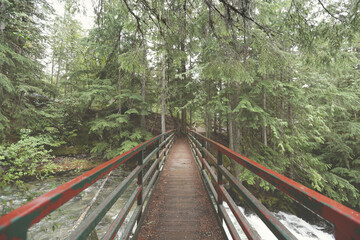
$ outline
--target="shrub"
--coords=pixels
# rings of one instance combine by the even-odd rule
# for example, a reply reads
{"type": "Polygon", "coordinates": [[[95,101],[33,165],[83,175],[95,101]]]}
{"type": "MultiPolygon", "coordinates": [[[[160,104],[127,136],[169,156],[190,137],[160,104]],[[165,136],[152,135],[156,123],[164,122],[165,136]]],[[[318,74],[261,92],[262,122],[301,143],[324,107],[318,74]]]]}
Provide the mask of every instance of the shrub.
{"type": "Polygon", "coordinates": [[[53,142],[51,137],[42,135],[38,136],[30,136],[31,130],[27,129],[21,129],[21,137],[19,141],[6,146],[0,146],[0,185],[7,185],[13,183],[19,186],[23,184],[23,179],[29,177],[36,177],[37,179],[41,179],[52,174],[54,168],[54,164],[48,164],[53,157],[51,154],[51,150],[47,150],[44,146],[52,146],[53,142]]]}

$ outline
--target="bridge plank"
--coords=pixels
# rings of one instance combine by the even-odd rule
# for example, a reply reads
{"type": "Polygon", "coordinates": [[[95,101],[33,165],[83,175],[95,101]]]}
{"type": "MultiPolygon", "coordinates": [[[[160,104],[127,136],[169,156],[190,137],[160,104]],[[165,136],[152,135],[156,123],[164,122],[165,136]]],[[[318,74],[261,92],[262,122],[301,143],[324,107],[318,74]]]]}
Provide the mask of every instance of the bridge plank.
{"type": "Polygon", "coordinates": [[[201,178],[196,166],[186,139],[181,138],[176,140],[175,144],[164,167],[164,171],[155,190],[154,196],[140,230],[139,239],[143,240],[160,239],[220,239],[226,239],[222,229],[216,219],[216,216],[201,180],[201,178]]]}

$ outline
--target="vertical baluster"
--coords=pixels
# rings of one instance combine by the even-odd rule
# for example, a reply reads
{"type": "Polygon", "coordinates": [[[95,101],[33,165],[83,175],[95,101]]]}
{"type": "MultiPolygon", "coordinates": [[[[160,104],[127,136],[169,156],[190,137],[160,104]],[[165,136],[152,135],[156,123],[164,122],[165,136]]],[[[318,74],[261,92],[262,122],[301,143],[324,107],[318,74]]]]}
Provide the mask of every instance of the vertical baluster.
{"type": "MultiPolygon", "coordinates": [[[[145,149],[142,149],[140,153],[139,151],[138,164],[138,166],[142,167],[144,158],[144,153],[145,149]]],[[[138,185],[139,186],[143,187],[143,171],[142,169],[138,175],[137,183],[138,185]]],[[[143,189],[141,188],[140,192],[137,198],[137,205],[142,207],[143,201],[142,202],[142,197],[143,189]]],[[[142,208],[139,215],[139,216],[137,220],[138,224],[139,224],[142,214],[142,208]]]]}
{"type": "Polygon", "coordinates": [[[160,139],[158,139],[157,144],[158,149],[156,155],[156,160],[158,160],[157,166],[156,169],[159,170],[160,168],[160,159],[159,159],[161,148],[160,150],[160,146],[161,142],[160,139]]]}
{"type": "Polygon", "coordinates": [[[217,181],[218,189],[217,187],[218,193],[218,197],[217,201],[218,209],[218,214],[222,223],[223,219],[223,217],[220,210],[220,206],[221,206],[223,202],[223,198],[222,193],[220,189],[220,185],[221,187],[223,183],[223,178],[222,174],[220,170],[220,168],[223,164],[222,155],[222,151],[221,153],[218,149],[218,157],[217,162],[218,166],[217,175],[217,181]]]}
{"type": "MultiPolygon", "coordinates": [[[[202,145],[201,151],[201,155],[203,156],[201,156],[204,160],[205,162],[205,149],[204,151],[205,145],[205,141],[203,140],[201,140],[201,147],[202,145]]],[[[202,168],[203,171],[205,169],[205,165],[203,161],[201,162],[202,168]]]]}
{"type": "Polygon", "coordinates": [[[168,147],[167,143],[167,141],[164,145],[164,165],[167,158],[166,154],[167,155],[168,154],[168,150],[170,146],[170,144],[168,147]]]}

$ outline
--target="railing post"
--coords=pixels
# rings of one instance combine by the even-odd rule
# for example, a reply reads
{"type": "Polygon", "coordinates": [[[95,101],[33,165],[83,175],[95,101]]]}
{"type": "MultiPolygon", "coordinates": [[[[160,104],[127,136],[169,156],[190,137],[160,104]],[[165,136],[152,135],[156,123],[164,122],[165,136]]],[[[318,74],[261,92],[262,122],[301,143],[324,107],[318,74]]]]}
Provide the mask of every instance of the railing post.
{"type": "MultiPolygon", "coordinates": [[[[166,158],[166,153],[167,149],[166,144],[164,144],[164,158],[166,158]]],[[[161,140],[162,143],[166,138],[166,135],[163,140],[162,138],[162,142],[161,140]]]]}
{"type": "Polygon", "coordinates": [[[157,144],[158,150],[156,154],[156,158],[158,161],[156,169],[159,170],[160,168],[160,161],[159,156],[160,158],[160,153],[161,149],[160,148],[161,141],[162,140],[158,139],[157,144]]]}
{"type": "MultiPolygon", "coordinates": [[[[205,161],[205,149],[204,151],[205,146],[205,142],[202,138],[201,143],[202,148],[201,151],[201,156],[205,161]]],[[[203,161],[201,162],[202,168],[203,171],[205,169],[205,165],[203,161]]]]}
{"type": "MultiPolygon", "coordinates": [[[[144,158],[144,153],[145,149],[142,149],[140,153],[139,152],[138,162],[138,166],[142,167],[144,158]]],[[[138,175],[138,177],[137,182],[138,186],[143,187],[143,170],[141,170],[138,175]]],[[[137,205],[142,207],[143,201],[142,202],[142,197],[143,189],[141,188],[140,192],[137,198],[137,205]]],[[[142,215],[142,208],[139,215],[139,216],[137,220],[138,224],[139,223],[142,215]]]]}
{"type": "Polygon", "coordinates": [[[217,164],[218,164],[217,176],[218,194],[217,204],[218,206],[218,214],[221,222],[223,221],[223,217],[220,210],[220,206],[222,205],[223,201],[222,191],[220,189],[223,183],[223,176],[221,170],[220,172],[220,168],[223,164],[222,156],[222,152],[218,150],[217,164]]]}

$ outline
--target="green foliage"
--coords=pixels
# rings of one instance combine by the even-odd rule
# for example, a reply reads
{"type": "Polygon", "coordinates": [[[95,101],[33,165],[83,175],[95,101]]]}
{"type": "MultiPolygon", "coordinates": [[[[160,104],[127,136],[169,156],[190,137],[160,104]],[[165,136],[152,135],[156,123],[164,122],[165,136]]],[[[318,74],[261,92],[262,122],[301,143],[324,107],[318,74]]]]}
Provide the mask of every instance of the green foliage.
{"type": "Polygon", "coordinates": [[[6,185],[14,182],[17,186],[22,185],[22,180],[29,177],[35,177],[38,179],[42,179],[52,174],[53,172],[54,165],[50,164],[49,163],[53,157],[51,155],[51,150],[47,150],[50,146],[54,146],[55,142],[50,137],[36,136],[30,136],[31,131],[28,129],[23,129],[21,132],[21,137],[18,142],[5,146],[0,146],[0,168],[2,172],[0,181],[1,185],[6,185]]]}
{"type": "Polygon", "coordinates": [[[145,57],[142,52],[137,49],[133,49],[133,50],[126,52],[120,55],[119,54],[118,61],[120,65],[120,69],[130,73],[137,72],[135,73],[143,74],[145,71],[145,66],[143,66],[143,58],[145,57]]]}
{"type": "MultiPolygon", "coordinates": [[[[227,139],[231,148],[274,170],[351,207],[359,208],[360,168],[360,87],[359,61],[360,57],[358,5],[354,2],[336,1],[325,9],[315,1],[265,1],[255,0],[242,2],[241,6],[234,1],[192,1],[190,5],[185,1],[152,1],[149,5],[120,1],[104,1],[96,11],[96,23],[86,37],[74,15],[81,7],[74,1],[67,1],[63,17],[56,16],[46,40],[51,48],[51,76],[45,76],[42,62],[45,36],[42,23],[47,17],[49,7],[45,1],[4,1],[5,9],[0,18],[6,26],[0,37],[0,135],[3,184],[31,176],[41,177],[49,173],[44,168],[44,163],[51,158],[50,151],[66,143],[65,148],[88,150],[94,156],[103,156],[108,159],[132,148],[151,136],[147,130],[139,128],[139,119],[149,113],[149,109],[160,112],[161,80],[164,69],[166,81],[166,103],[176,124],[176,116],[184,110],[192,110],[192,120],[206,125],[207,134],[216,129],[219,139],[227,139]],[[20,133],[20,129],[32,129],[32,135],[28,132],[20,133]]],[[[274,188],[244,168],[236,166],[229,160],[227,164],[242,182],[260,191],[271,192],[274,188]]]]}
{"type": "MultiPolygon", "coordinates": [[[[241,11],[249,11],[250,21],[237,12],[225,8],[226,0],[223,4],[212,3],[216,10],[200,11],[202,22],[197,23],[201,30],[190,33],[190,40],[201,39],[197,48],[193,48],[188,52],[198,54],[199,63],[189,70],[189,75],[193,74],[200,76],[188,84],[195,91],[187,107],[192,107],[205,112],[201,117],[205,118],[208,133],[215,128],[232,130],[221,137],[228,137],[230,147],[264,165],[336,200],[347,205],[358,209],[360,168],[358,162],[360,154],[359,107],[359,43],[359,30],[353,31],[354,23],[351,19],[359,14],[348,15],[355,6],[338,1],[329,12],[337,12],[338,19],[332,16],[316,2],[306,1],[301,2],[287,1],[252,1],[247,8],[242,5],[241,11]]],[[[249,186],[266,191],[272,191],[273,187],[244,168],[231,165],[240,180],[249,186]]]]}

